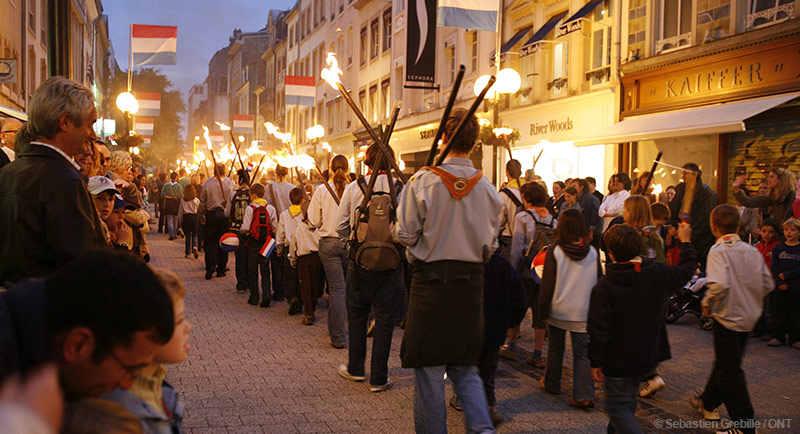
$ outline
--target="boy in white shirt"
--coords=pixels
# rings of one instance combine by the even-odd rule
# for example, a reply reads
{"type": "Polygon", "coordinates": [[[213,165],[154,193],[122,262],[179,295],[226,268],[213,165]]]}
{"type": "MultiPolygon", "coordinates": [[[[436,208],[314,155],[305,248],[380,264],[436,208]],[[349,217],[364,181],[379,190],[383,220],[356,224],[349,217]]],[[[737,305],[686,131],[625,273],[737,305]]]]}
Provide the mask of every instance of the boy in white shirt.
{"type": "Polygon", "coordinates": [[[253,305],[259,304],[258,285],[258,274],[260,268],[262,281],[261,307],[269,307],[272,300],[270,288],[270,277],[269,258],[262,255],[261,251],[268,239],[272,237],[277,224],[276,209],[264,199],[265,189],[262,184],[254,184],[250,189],[251,204],[246,208],[240,229],[241,234],[246,235],[247,283],[250,293],[248,304],[253,305]]]}
{"type": "Polygon", "coordinates": [[[291,205],[281,213],[276,233],[276,253],[281,260],[285,291],[287,299],[290,305],[289,311],[289,315],[294,315],[302,312],[303,303],[300,297],[297,276],[295,269],[291,266],[288,256],[291,241],[294,235],[297,224],[295,218],[302,213],[301,204],[303,201],[303,192],[301,188],[293,188],[289,194],[291,205]]]}
{"type": "Polygon", "coordinates": [[[319,255],[319,234],[316,228],[309,222],[307,211],[303,211],[294,216],[295,231],[291,238],[288,257],[292,268],[296,269],[298,280],[298,285],[302,296],[304,312],[303,325],[314,325],[314,313],[317,301],[317,297],[323,284],[322,265],[319,255]]]}

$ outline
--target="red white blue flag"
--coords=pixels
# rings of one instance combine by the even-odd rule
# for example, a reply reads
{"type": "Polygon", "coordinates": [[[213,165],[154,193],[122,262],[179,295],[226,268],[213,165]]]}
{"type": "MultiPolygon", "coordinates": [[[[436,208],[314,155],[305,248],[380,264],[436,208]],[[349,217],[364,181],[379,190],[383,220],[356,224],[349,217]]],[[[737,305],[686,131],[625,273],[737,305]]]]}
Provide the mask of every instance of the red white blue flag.
{"type": "Polygon", "coordinates": [[[133,66],[152,65],[176,65],[177,38],[177,26],[134,25],[131,25],[131,50],[133,54],[133,66]]]}
{"type": "Polygon", "coordinates": [[[134,130],[138,133],[142,135],[148,136],[152,136],[154,129],[154,118],[136,117],[134,125],[134,130]]]}
{"type": "Polygon", "coordinates": [[[316,86],[314,77],[291,76],[286,76],[285,81],[285,103],[289,105],[314,106],[316,94],[316,86]]]}
{"type": "Polygon", "coordinates": [[[254,122],[254,116],[245,114],[246,115],[233,115],[233,128],[234,132],[245,133],[252,133],[254,122]]]}
{"type": "Polygon", "coordinates": [[[265,257],[269,257],[275,249],[276,245],[276,241],[271,237],[268,235],[266,240],[264,244],[260,250],[260,254],[265,257]]]}
{"type": "Polygon", "coordinates": [[[136,92],[135,96],[139,104],[139,110],[136,114],[140,116],[157,117],[160,115],[161,93],[136,92]]]}

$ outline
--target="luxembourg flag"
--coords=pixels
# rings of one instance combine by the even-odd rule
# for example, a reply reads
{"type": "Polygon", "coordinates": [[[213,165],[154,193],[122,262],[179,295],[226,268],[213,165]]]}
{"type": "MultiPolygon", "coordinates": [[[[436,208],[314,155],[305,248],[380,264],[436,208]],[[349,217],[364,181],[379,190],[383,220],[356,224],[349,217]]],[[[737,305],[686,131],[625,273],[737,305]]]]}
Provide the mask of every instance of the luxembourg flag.
{"type": "Polygon", "coordinates": [[[438,0],[438,9],[437,24],[440,26],[457,27],[475,30],[497,31],[497,20],[499,8],[499,0],[438,0]]]}
{"type": "Polygon", "coordinates": [[[212,145],[221,145],[223,141],[224,137],[224,136],[222,132],[210,132],[209,137],[212,143],[212,145]]]}
{"type": "Polygon", "coordinates": [[[260,250],[260,254],[265,257],[269,257],[275,249],[276,245],[276,243],[274,239],[268,235],[266,240],[264,244],[260,250]]]}
{"type": "Polygon", "coordinates": [[[177,38],[177,26],[165,26],[139,25],[133,24],[131,27],[131,49],[133,53],[133,66],[152,65],[176,65],[177,38]]]}
{"type": "Polygon", "coordinates": [[[254,115],[233,115],[233,128],[234,132],[247,133],[252,133],[254,120],[254,115]]]}
{"type": "Polygon", "coordinates": [[[139,134],[146,136],[150,136],[153,134],[154,126],[154,118],[137,117],[135,121],[134,128],[139,134]]]}
{"type": "Polygon", "coordinates": [[[143,116],[156,117],[160,115],[161,94],[159,93],[135,92],[135,96],[139,104],[139,108],[138,115],[143,116]]]}
{"type": "Polygon", "coordinates": [[[316,86],[314,77],[291,76],[286,76],[285,81],[285,103],[289,105],[314,106],[316,94],[316,86]]]}

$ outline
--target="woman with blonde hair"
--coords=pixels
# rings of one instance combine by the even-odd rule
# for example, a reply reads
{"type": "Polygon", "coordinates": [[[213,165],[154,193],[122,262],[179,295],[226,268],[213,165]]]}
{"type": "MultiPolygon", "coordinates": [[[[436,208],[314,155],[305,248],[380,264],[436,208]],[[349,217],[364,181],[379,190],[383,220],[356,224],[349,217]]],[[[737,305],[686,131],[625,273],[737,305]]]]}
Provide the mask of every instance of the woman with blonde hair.
{"type": "Polygon", "coordinates": [[[125,211],[124,220],[131,228],[132,238],[128,244],[134,252],[140,255],[147,262],[149,262],[150,256],[145,234],[149,232],[148,220],[150,219],[150,215],[143,208],[143,200],[141,191],[133,181],[133,162],[129,153],[125,151],[114,151],[111,155],[111,159],[109,167],[109,172],[113,181],[119,188],[125,201],[137,207],[134,211],[129,210],[125,211]]]}
{"type": "Polygon", "coordinates": [[[766,196],[760,195],[753,197],[748,197],[744,191],[740,188],[745,182],[746,178],[746,174],[738,175],[732,185],[735,199],[741,205],[750,208],[759,208],[766,210],[765,217],[770,218],[781,223],[791,216],[795,199],[796,177],[793,171],[783,168],[772,168],[767,177],[767,181],[769,190],[766,196]]]}
{"type": "Polygon", "coordinates": [[[646,250],[642,255],[661,263],[666,263],[666,257],[662,240],[653,222],[650,203],[649,199],[644,196],[638,195],[632,195],[625,200],[623,206],[623,218],[625,224],[634,228],[641,234],[646,250]]]}

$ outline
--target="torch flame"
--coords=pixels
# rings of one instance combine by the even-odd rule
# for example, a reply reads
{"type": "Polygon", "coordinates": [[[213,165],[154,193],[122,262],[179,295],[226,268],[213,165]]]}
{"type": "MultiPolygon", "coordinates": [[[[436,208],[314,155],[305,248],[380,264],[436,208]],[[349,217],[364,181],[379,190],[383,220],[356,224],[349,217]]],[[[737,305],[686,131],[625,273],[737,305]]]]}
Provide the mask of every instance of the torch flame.
{"type": "Polygon", "coordinates": [[[277,133],[279,128],[270,122],[265,122],[264,125],[270,135],[273,135],[277,133]]]}
{"type": "Polygon", "coordinates": [[[656,196],[662,193],[663,191],[663,186],[660,184],[654,184],[653,187],[652,194],[656,195],[656,196]]]}
{"type": "Polygon", "coordinates": [[[215,122],[220,128],[223,132],[224,131],[230,130],[230,127],[223,123],[219,122],[215,122]]]}
{"type": "Polygon", "coordinates": [[[343,74],[343,72],[338,66],[338,62],[335,56],[335,52],[329,52],[327,56],[326,62],[329,67],[327,68],[323,68],[320,75],[327,82],[335,89],[337,83],[341,83],[339,76],[343,74]]]}
{"type": "Polygon", "coordinates": [[[323,142],[322,145],[322,149],[328,152],[332,152],[332,148],[328,142],[323,142]]]}
{"type": "Polygon", "coordinates": [[[313,157],[307,154],[295,155],[280,155],[280,154],[276,156],[275,161],[280,165],[287,168],[299,168],[305,170],[313,170],[316,166],[316,162],[313,157]]]}
{"type": "Polygon", "coordinates": [[[203,134],[207,144],[208,149],[213,152],[213,147],[209,134],[209,130],[207,126],[203,125],[204,134],[203,134]]]}
{"type": "Polygon", "coordinates": [[[491,125],[491,121],[487,120],[489,119],[479,118],[478,121],[479,125],[483,127],[491,125]]]}
{"type": "Polygon", "coordinates": [[[504,135],[510,135],[513,133],[513,129],[506,127],[500,127],[492,130],[492,131],[498,139],[499,138],[504,135]]]}

